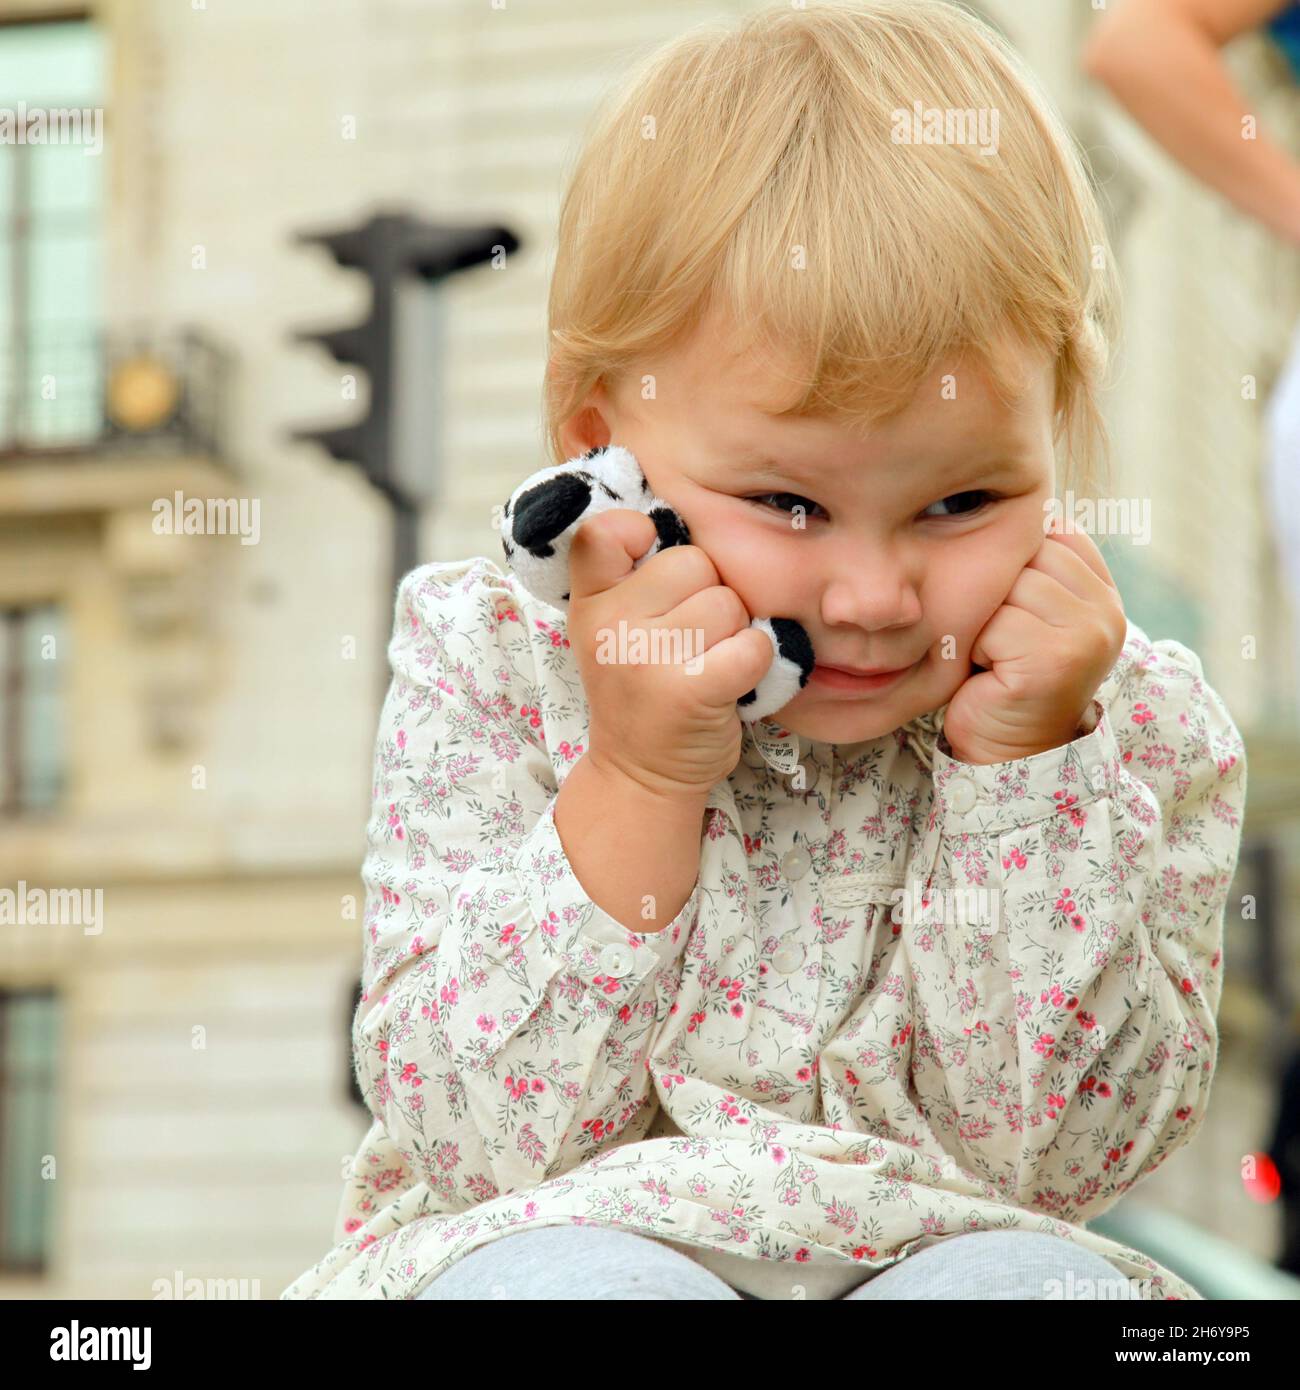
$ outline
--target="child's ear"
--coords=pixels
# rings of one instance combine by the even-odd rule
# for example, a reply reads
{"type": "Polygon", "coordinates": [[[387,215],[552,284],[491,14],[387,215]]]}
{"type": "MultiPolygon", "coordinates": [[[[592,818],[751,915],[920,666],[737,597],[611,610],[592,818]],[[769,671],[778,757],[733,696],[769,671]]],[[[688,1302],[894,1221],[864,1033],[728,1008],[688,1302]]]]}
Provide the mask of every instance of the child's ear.
{"type": "Polygon", "coordinates": [[[566,460],[581,456],[594,447],[604,447],[612,442],[611,429],[599,404],[589,398],[589,403],[579,410],[561,427],[560,436],[566,460]]]}

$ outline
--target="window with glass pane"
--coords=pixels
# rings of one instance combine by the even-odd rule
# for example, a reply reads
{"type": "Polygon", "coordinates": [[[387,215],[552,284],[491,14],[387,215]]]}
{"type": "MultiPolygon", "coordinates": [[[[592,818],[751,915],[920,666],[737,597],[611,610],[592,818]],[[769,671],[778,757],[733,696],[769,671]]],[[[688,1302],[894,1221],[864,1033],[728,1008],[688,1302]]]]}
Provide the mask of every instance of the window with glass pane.
{"type": "Polygon", "coordinates": [[[59,1002],[53,991],[0,992],[0,1272],[42,1273],[46,1267],[52,1242],[52,1198],[56,1176],[49,1166],[56,1155],[56,1105],[55,1078],[58,1074],[59,1002]]]}
{"type": "Polygon", "coordinates": [[[103,365],[98,333],[102,319],[102,211],[105,147],[102,97],[104,58],[101,31],[89,21],[0,25],[0,93],[7,108],[48,113],[45,136],[33,143],[0,143],[0,452],[73,446],[93,442],[102,433],[103,365]]]}
{"type": "Polygon", "coordinates": [[[63,716],[69,653],[64,609],[59,603],[0,609],[0,813],[11,815],[56,807],[64,795],[66,780],[66,733],[63,716]]]}

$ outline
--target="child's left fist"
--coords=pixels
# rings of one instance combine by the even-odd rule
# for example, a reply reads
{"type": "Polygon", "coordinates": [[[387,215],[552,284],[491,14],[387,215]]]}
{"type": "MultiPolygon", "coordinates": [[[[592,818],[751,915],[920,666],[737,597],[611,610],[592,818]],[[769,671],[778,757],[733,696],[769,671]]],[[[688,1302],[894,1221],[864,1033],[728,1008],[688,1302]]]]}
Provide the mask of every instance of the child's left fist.
{"type": "Polygon", "coordinates": [[[951,698],[944,715],[943,732],[957,760],[975,764],[996,763],[1029,756],[1073,741],[1094,694],[1121,654],[1128,630],[1121,597],[1096,544],[1083,531],[1062,532],[1055,519],[1036,554],[1019,574],[1006,599],[981,630],[970,650],[972,663],[989,669],[970,676],[951,698]]]}

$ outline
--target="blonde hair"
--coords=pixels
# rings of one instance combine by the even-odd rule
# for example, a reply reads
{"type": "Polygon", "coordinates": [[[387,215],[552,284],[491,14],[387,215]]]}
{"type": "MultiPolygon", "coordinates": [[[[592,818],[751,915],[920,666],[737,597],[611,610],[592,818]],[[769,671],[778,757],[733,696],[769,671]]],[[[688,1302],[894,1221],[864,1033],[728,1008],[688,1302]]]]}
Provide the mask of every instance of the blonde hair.
{"type": "Polygon", "coordinates": [[[984,20],[946,0],[862,0],[853,4],[776,5],[730,23],[700,25],[641,59],[594,120],[562,198],[548,309],[549,356],[543,403],[544,428],[553,463],[565,459],[559,432],[598,381],[613,382],[640,360],[671,348],[715,309],[750,336],[746,343],[809,364],[802,397],[782,415],[832,417],[869,425],[907,406],[923,379],[951,354],[970,351],[1002,393],[1018,389],[995,346],[1008,338],[1050,352],[1055,362],[1054,437],[1067,436],[1064,478],[1084,491],[1094,486],[1094,458],[1110,449],[1097,398],[1117,326],[1119,290],[1103,218],[1073,136],[1017,53],[984,20]],[[940,112],[997,112],[996,153],[982,154],[971,143],[900,143],[918,106],[940,112]]]}

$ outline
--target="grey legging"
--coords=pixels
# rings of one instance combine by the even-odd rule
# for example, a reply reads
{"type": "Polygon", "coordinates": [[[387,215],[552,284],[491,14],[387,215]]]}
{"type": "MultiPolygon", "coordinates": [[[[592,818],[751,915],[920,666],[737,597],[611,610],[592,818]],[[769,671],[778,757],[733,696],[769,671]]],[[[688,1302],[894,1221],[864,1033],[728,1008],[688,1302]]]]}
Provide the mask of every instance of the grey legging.
{"type": "MultiPolygon", "coordinates": [[[[618,1228],[581,1225],[536,1228],[506,1236],[470,1252],[429,1284],[416,1298],[432,1300],[658,1300],[751,1299],[682,1253],[654,1239],[618,1228]]],[[[956,1299],[1139,1298],[1140,1290],[1108,1261],[1061,1238],[1042,1233],[1010,1230],[962,1233],[914,1253],[842,1295],[847,1299],[956,1299]]]]}

